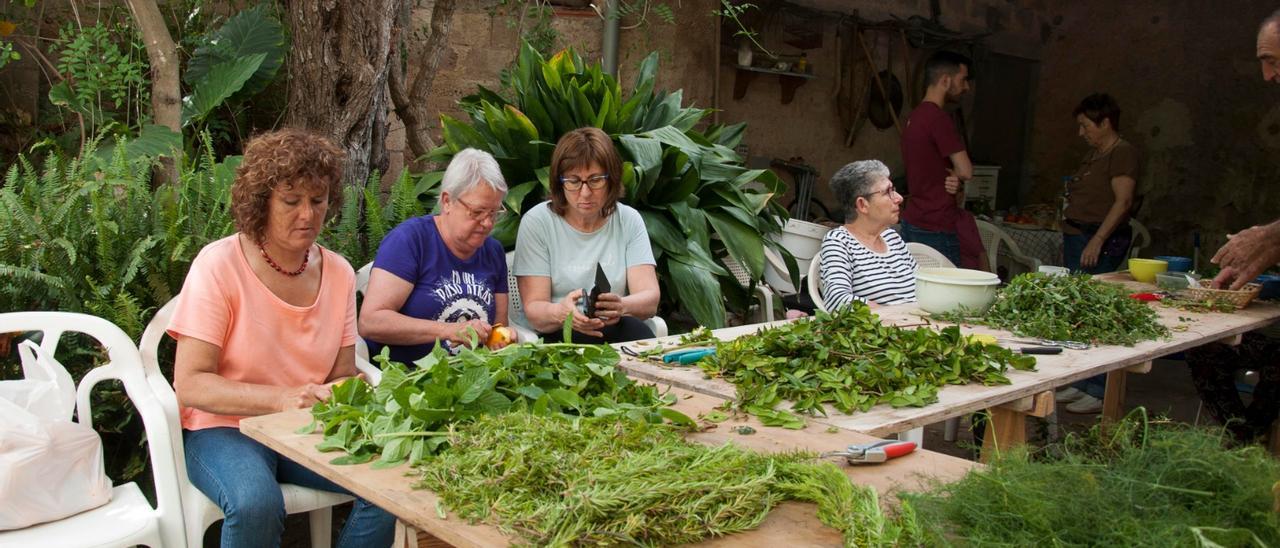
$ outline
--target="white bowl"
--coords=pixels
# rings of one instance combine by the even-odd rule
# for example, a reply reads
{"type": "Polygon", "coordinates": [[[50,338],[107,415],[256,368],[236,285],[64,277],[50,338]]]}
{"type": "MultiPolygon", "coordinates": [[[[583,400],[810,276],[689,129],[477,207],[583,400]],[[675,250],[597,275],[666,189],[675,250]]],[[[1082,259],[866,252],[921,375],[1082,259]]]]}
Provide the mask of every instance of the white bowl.
{"type": "Polygon", "coordinates": [[[980,312],[986,310],[994,300],[1000,280],[995,274],[976,270],[953,268],[924,268],[916,272],[916,295],[921,309],[931,313],[941,313],[954,311],[961,307],[980,312]]]}

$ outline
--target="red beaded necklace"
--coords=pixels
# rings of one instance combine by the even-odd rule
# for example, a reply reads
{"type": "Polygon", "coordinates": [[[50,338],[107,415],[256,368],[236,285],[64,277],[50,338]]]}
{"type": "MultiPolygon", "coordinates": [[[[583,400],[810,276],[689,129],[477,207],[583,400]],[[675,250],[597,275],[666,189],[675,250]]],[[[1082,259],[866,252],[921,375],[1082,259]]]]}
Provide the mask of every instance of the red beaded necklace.
{"type": "Polygon", "coordinates": [[[309,248],[305,255],[301,265],[296,271],[286,271],[270,257],[263,246],[260,243],[258,246],[265,261],[276,271],[286,276],[295,277],[302,274],[307,269],[309,260],[309,248]]]}

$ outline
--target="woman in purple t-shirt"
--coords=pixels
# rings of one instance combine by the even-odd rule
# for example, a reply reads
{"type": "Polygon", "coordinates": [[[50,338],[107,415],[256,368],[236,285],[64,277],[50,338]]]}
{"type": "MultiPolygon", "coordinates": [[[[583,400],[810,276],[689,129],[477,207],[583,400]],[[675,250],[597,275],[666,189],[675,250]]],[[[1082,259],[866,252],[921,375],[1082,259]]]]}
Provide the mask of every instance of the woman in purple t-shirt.
{"type": "Polygon", "coordinates": [[[483,344],[496,324],[507,324],[507,268],[501,243],[489,236],[498,220],[506,211],[502,202],[508,190],[497,162],[489,153],[467,148],[453,157],[443,177],[439,213],[408,219],[391,231],[380,244],[358,321],[359,334],[368,341],[371,356],[389,346],[392,360],[409,364],[431,352],[437,342],[449,345],[468,345],[473,336],[483,344]]]}

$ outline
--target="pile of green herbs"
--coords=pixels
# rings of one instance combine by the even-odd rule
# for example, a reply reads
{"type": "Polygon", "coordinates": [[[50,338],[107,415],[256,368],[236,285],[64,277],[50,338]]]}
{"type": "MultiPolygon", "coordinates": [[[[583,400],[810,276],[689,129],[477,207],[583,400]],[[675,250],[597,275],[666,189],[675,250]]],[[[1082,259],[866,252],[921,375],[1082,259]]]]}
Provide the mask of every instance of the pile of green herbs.
{"type": "Polygon", "coordinates": [[[984,469],[972,471],[961,480],[924,495],[901,495],[913,509],[924,545],[1035,546],[1280,546],[1280,519],[1273,509],[1273,489],[1280,477],[1280,464],[1257,446],[1230,449],[1223,447],[1227,439],[1220,430],[1148,422],[1141,408],[1117,426],[1071,437],[1034,455],[1024,450],[1003,454],[984,469]]]}
{"type": "Polygon", "coordinates": [[[309,432],[321,424],[325,439],[316,447],[322,451],[344,451],[333,463],[342,464],[365,463],[381,455],[374,467],[395,466],[407,461],[414,465],[446,447],[449,426],[485,415],[519,411],[542,415],[561,414],[575,416],[619,416],[633,421],[661,423],[664,419],[689,427],[695,423],[688,416],[667,407],[676,401],[674,395],[660,393],[655,386],[637,384],[618,369],[619,355],[608,345],[552,344],[529,343],[509,346],[497,351],[465,349],[453,356],[439,348],[417,362],[413,370],[382,355],[375,359],[381,363],[382,379],[375,388],[356,378],[333,387],[333,397],[312,407],[313,423],[303,430],[309,432]]]}
{"type": "Polygon", "coordinates": [[[846,546],[895,544],[892,539],[910,537],[915,531],[901,529],[882,513],[875,490],[854,484],[832,463],[816,461],[814,453],[760,454],[729,444],[713,447],[684,441],[680,431],[668,425],[618,420],[612,417],[571,419],[512,413],[486,417],[452,428],[448,436],[449,450],[428,459],[419,469],[422,479],[415,487],[430,489],[440,496],[444,506],[468,520],[489,523],[533,546],[616,545],[664,546],[688,543],[756,528],[776,504],[789,499],[817,503],[819,520],[843,533],[846,546]]]}
{"type": "Polygon", "coordinates": [[[699,363],[707,375],[726,379],[737,387],[736,406],[760,418],[765,425],[804,428],[803,418],[775,407],[784,400],[793,401],[792,412],[826,415],[826,404],[846,414],[869,409],[884,402],[895,407],[924,406],[937,401],[937,390],[945,385],[979,382],[987,385],[1008,384],[1007,369],[1033,370],[1035,363],[1034,357],[1020,355],[1001,347],[972,341],[953,325],[938,331],[929,328],[905,329],[883,324],[865,305],[856,303],[828,314],[820,311],[816,317],[804,319],[717,344],[717,354],[699,363]]]}
{"type": "Polygon", "coordinates": [[[1000,289],[994,302],[984,315],[965,311],[931,315],[933,319],[958,323],[980,323],[1012,332],[1019,336],[1131,346],[1138,342],[1169,337],[1169,329],[1158,322],[1155,310],[1129,296],[1129,291],[1120,285],[1101,282],[1086,274],[1066,276],[1050,276],[1038,273],[1026,273],[1015,278],[1005,287],[1000,289]]]}

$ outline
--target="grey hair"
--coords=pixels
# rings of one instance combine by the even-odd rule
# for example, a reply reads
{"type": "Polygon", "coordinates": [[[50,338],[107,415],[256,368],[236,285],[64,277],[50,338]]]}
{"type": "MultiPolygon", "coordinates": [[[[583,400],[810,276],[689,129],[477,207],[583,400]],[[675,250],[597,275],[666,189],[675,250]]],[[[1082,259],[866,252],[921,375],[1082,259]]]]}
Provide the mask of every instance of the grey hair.
{"type": "Polygon", "coordinates": [[[851,222],[857,218],[856,201],[858,197],[864,197],[874,192],[873,185],[880,178],[889,178],[890,172],[887,166],[881,161],[872,159],[852,162],[842,167],[832,176],[830,184],[839,204],[846,214],[846,222],[851,222]]]}
{"type": "Polygon", "coordinates": [[[508,190],[499,165],[490,153],[472,148],[467,148],[454,155],[443,176],[442,185],[442,194],[446,192],[455,199],[472,190],[483,181],[493,189],[505,195],[508,190]]]}
{"type": "Polygon", "coordinates": [[[1268,17],[1263,20],[1259,27],[1259,32],[1265,29],[1269,26],[1275,24],[1280,24],[1280,8],[1270,14],[1268,17]]]}

